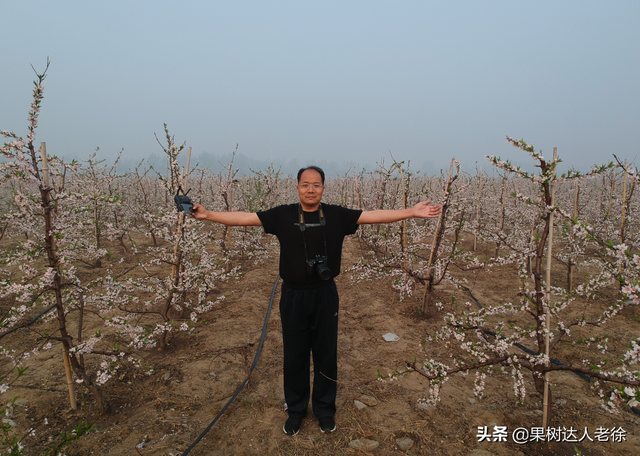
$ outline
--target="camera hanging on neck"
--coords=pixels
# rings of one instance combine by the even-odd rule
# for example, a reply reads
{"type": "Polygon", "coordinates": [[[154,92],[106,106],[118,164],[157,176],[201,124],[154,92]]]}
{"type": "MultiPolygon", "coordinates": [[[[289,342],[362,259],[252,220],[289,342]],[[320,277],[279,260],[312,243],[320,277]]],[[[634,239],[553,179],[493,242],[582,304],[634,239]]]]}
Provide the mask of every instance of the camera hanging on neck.
{"type": "Polygon", "coordinates": [[[318,208],[319,224],[322,228],[325,256],[317,255],[309,261],[305,233],[307,226],[304,219],[304,212],[300,203],[298,206],[298,216],[299,228],[302,233],[304,249],[308,275],[312,276],[317,275],[324,280],[330,279],[332,275],[331,271],[327,264],[328,262],[328,257],[325,229],[326,221],[321,203],[318,208]]]}

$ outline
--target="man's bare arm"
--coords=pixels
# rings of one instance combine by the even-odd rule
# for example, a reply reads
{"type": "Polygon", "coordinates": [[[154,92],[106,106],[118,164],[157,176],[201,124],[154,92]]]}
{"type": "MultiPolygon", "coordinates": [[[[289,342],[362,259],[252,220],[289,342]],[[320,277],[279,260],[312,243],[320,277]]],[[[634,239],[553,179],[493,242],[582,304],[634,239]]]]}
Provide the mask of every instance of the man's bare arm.
{"type": "Polygon", "coordinates": [[[206,210],[202,205],[194,204],[193,206],[192,213],[193,217],[199,220],[207,220],[231,226],[262,226],[262,223],[256,213],[244,212],[215,212],[206,210]]]}
{"type": "Polygon", "coordinates": [[[394,222],[411,218],[433,218],[438,217],[442,210],[442,206],[438,205],[434,206],[430,206],[430,201],[425,201],[417,204],[411,208],[396,210],[382,210],[364,211],[360,216],[357,223],[360,224],[368,224],[387,223],[394,222]]]}

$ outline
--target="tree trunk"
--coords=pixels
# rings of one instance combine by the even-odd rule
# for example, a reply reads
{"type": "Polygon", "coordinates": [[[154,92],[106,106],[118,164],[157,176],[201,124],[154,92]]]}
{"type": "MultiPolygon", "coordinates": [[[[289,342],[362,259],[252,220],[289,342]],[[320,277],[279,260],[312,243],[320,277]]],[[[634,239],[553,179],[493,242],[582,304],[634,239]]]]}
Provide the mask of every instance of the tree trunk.
{"type": "Polygon", "coordinates": [[[55,296],[55,303],[59,325],[60,335],[64,350],[75,373],[83,382],[90,392],[96,401],[99,409],[103,413],[109,412],[109,407],[99,386],[95,384],[82,366],[77,357],[69,352],[73,347],[72,338],[68,333],[66,327],[66,317],[62,294],[61,274],[60,274],[58,261],[55,249],[55,239],[53,236],[52,203],[50,199],[50,189],[40,187],[41,197],[44,210],[45,226],[45,245],[48,257],[49,265],[54,271],[53,287],[55,296]]]}

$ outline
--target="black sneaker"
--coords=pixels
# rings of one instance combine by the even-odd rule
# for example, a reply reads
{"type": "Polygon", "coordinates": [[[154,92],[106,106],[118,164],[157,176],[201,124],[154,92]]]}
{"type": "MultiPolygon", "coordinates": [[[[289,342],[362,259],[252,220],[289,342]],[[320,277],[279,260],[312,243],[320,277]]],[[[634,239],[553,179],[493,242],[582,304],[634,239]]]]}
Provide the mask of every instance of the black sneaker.
{"type": "Polygon", "coordinates": [[[285,423],[284,422],[283,429],[284,433],[290,436],[295,436],[299,432],[302,420],[301,418],[295,417],[289,417],[285,423]]]}
{"type": "Polygon", "coordinates": [[[336,430],[336,426],[335,421],[333,417],[325,417],[319,419],[320,430],[324,433],[330,433],[335,431],[336,430]]]}

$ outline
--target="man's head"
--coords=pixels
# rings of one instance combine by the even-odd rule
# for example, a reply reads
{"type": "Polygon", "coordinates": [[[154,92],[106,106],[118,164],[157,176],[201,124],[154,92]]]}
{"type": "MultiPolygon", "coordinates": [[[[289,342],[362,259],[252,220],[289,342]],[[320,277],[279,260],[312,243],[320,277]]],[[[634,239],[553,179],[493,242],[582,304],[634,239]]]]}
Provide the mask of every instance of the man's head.
{"type": "Polygon", "coordinates": [[[321,178],[321,182],[324,186],[325,178],[325,176],[324,171],[320,168],[316,166],[308,166],[308,167],[300,169],[297,175],[297,180],[298,184],[300,183],[302,174],[306,171],[309,170],[314,170],[318,172],[320,174],[321,178]]]}
{"type": "Polygon", "coordinates": [[[324,172],[320,168],[313,166],[301,169],[298,173],[298,182],[297,189],[301,205],[305,211],[313,211],[317,210],[321,200],[324,189],[324,172]]]}

